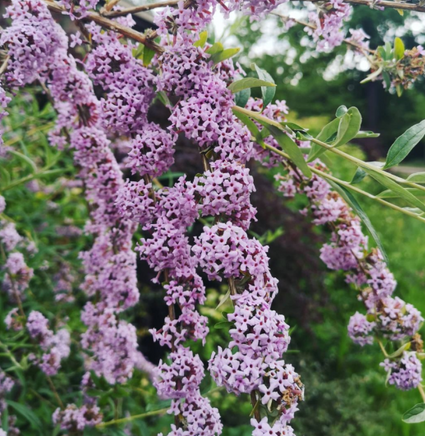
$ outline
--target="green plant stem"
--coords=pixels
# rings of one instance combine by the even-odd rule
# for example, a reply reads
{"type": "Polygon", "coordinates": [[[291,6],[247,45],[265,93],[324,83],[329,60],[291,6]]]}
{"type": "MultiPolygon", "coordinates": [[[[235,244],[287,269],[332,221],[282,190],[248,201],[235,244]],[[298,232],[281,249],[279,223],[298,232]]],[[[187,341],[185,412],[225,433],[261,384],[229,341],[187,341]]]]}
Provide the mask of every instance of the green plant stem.
{"type": "Polygon", "coordinates": [[[388,357],[388,353],[386,351],[384,346],[381,341],[377,338],[376,339],[379,345],[382,352],[386,358],[388,357]]]}
{"type": "MultiPolygon", "coordinates": [[[[311,137],[307,139],[314,143],[351,162],[357,166],[363,168],[376,172],[394,181],[425,192],[425,186],[420,185],[406,180],[383,170],[369,163],[363,161],[342,151],[341,150],[315,138],[311,137]]],[[[255,119],[278,128],[287,133],[287,131],[283,125],[276,121],[268,118],[256,112],[245,109],[238,106],[234,106],[233,109],[234,110],[255,119]]]]}
{"type": "Polygon", "coordinates": [[[3,188],[0,188],[0,192],[3,192],[25,183],[26,183],[34,179],[41,178],[41,177],[64,172],[64,169],[61,169],[47,170],[57,162],[54,162],[54,163],[37,172],[21,178],[11,183],[3,188]]]}
{"type": "Polygon", "coordinates": [[[57,402],[61,409],[64,409],[64,405],[61,399],[53,382],[50,376],[46,376],[47,379],[50,387],[55,397],[57,402]]]}
{"type": "Polygon", "coordinates": [[[20,364],[15,358],[13,354],[6,345],[0,342],[0,349],[1,347],[5,351],[9,358],[15,366],[19,368],[19,369],[23,369],[23,368],[20,364]]]}
{"type": "Polygon", "coordinates": [[[418,389],[422,398],[422,400],[425,404],[425,393],[423,388],[421,384],[419,384],[418,389]]]}
{"type": "Polygon", "coordinates": [[[164,413],[166,413],[169,408],[165,408],[140,414],[127,417],[113,420],[101,423],[96,425],[96,428],[101,428],[106,427],[112,425],[116,425],[124,423],[130,422],[137,419],[142,419],[147,418],[153,416],[160,415],[164,413]]]}
{"type": "Polygon", "coordinates": [[[311,137],[310,141],[315,143],[341,157],[351,162],[360,167],[371,170],[384,176],[394,181],[425,192],[425,186],[420,185],[409,181],[381,169],[369,163],[363,161],[348,154],[337,148],[331,146],[326,143],[311,137]]]}
{"type": "MultiPolygon", "coordinates": [[[[310,167],[311,171],[322,178],[330,180],[343,186],[348,189],[358,193],[382,204],[404,214],[412,217],[420,221],[425,222],[425,218],[422,217],[411,211],[402,208],[392,203],[388,202],[353,185],[348,182],[341,180],[331,175],[321,171],[313,167],[310,167]]],[[[379,173],[386,177],[387,177],[396,181],[421,190],[425,192],[425,187],[408,181],[381,170],[348,154],[341,151],[311,137],[310,141],[316,143],[361,167],[369,169],[379,173]]],[[[278,122],[267,118],[255,112],[236,106],[232,108],[238,112],[242,113],[255,119],[274,126],[286,132],[285,128],[278,122]]],[[[289,155],[282,151],[270,145],[264,143],[263,145],[265,148],[290,160],[289,155]]],[[[253,138],[254,142],[257,139],[253,138]]]]}
{"type": "MultiPolygon", "coordinates": [[[[367,197],[384,205],[404,214],[414,218],[422,222],[425,222],[425,218],[422,217],[408,210],[406,210],[396,205],[386,201],[367,192],[353,185],[348,182],[341,180],[331,175],[317,169],[313,167],[310,167],[311,171],[316,174],[320,177],[325,179],[330,180],[366,197],[367,197]]],[[[265,147],[271,151],[289,160],[291,159],[286,153],[270,145],[266,144],[265,143],[265,147]]]]}

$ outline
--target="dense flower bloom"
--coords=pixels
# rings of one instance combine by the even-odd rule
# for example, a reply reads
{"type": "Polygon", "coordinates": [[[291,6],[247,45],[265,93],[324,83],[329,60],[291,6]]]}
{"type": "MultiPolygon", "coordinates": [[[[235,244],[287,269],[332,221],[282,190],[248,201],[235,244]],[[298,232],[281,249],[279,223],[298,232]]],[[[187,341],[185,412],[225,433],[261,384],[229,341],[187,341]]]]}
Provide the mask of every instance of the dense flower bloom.
{"type": "Polygon", "coordinates": [[[422,366],[421,362],[417,357],[415,353],[409,352],[404,352],[401,358],[397,360],[386,359],[381,365],[388,371],[388,384],[395,385],[398,389],[405,390],[409,390],[418,386],[422,380],[422,366]]]}
{"type": "Polygon", "coordinates": [[[370,335],[376,325],[376,323],[368,321],[365,315],[356,312],[350,319],[348,326],[348,333],[351,339],[356,343],[362,346],[373,343],[373,336],[370,335]]]}
{"type": "Polygon", "coordinates": [[[249,227],[251,220],[255,219],[256,209],[250,204],[250,196],[255,190],[252,176],[249,174],[249,170],[241,165],[234,163],[218,161],[210,164],[211,170],[204,173],[202,177],[196,177],[194,181],[195,190],[196,194],[200,196],[201,200],[199,204],[199,208],[204,216],[217,216],[224,215],[235,224],[245,229],[249,227]]]}
{"type": "Polygon", "coordinates": [[[60,424],[60,428],[64,430],[68,430],[72,432],[81,431],[86,427],[92,427],[101,422],[103,416],[98,406],[94,405],[84,405],[79,408],[74,404],[70,404],[63,410],[57,408],[52,417],[54,424],[60,424]]]}
{"type": "Polygon", "coordinates": [[[123,383],[132,375],[137,357],[137,341],[136,330],[134,326],[122,320],[119,320],[112,309],[104,308],[99,304],[97,307],[88,302],[82,314],[82,319],[88,329],[82,336],[82,346],[87,349],[93,351],[93,357],[88,360],[87,364],[88,368],[95,371],[97,375],[102,376],[111,384],[119,383],[123,383]]]}

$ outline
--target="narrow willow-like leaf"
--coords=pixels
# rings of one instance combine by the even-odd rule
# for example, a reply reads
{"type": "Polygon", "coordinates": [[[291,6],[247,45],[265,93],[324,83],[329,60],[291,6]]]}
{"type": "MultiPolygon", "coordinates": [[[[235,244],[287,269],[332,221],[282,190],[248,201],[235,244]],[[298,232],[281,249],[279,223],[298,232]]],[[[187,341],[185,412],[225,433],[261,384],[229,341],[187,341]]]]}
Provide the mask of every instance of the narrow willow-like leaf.
{"type": "Polygon", "coordinates": [[[419,173],[414,173],[408,176],[407,180],[411,182],[418,183],[420,184],[425,183],[425,172],[417,172],[419,173]]]}
{"type": "Polygon", "coordinates": [[[262,135],[257,126],[248,116],[239,112],[235,111],[233,111],[234,115],[246,125],[255,139],[258,144],[265,148],[265,145],[263,140],[262,135]]]}
{"type": "Polygon", "coordinates": [[[421,403],[417,404],[412,408],[403,414],[402,420],[406,423],[410,424],[424,422],[425,420],[425,403],[421,403]]]}
{"type": "Polygon", "coordinates": [[[249,88],[247,88],[236,93],[235,96],[235,103],[236,105],[241,107],[245,107],[251,95],[251,89],[249,88]]]}
{"type": "Polygon", "coordinates": [[[15,150],[9,148],[8,153],[12,154],[16,157],[20,159],[24,162],[28,164],[28,166],[33,170],[31,171],[35,172],[37,171],[37,167],[35,163],[27,156],[15,150]]]}
{"type": "Polygon", "coordinates": [[[395,140],[388,152],[384,169],[392,167],[401,163],[404,159],[410,152],[419,142],[425,135],[425,119],[419,123],[411,127],[395,140]]]}
{"type": "Polygon", "coordinates": [[[293,162],[301,171],[306,177],[310,178],[312,175],[311,170],[308,166],[304,158],[302,151],[294,141],[284,132],[273,125],[269,125],[267,128],[282,148],[290,157],[293,162]]]}
{"type": "Polygon", "coordinates": [[[366,226],[378,247],[387,265],[390,264],[385,250],[378,235],[369,218],[355,198],[345,187],[332,181],[328,180],[327,181],[343,198],[347,203],[359,217],[366,226]]]}
{"type": "Polygon", "coordinates": [[[217,53],[222,52],[224,49],[223,45],[219,42],[215,43],[214,43],[211,47],[206,50],[206,53],[213,55],[217,53]]]}
{"type": "MultiPolygon", "coordinates": [[[[263,108],[264,108],[271,102],[274,97],[276,90],[276,88],[266,86],[262,86],[261,89],[263,104],[263,108]]],[[[263,69],[259,68],[255,63],[254,65],[259,79],[263,80],[270,83],[275,83],[273,78],[272,77],[268,72],[263,69]]]]}
{"type": "MultiPolygon", "coordinates": [[[[322,128],[322,129],[316,138],[317,139],[323,142],[329,143],[331,138],[337,133],[340,120],[339,118],[336,118],[322,128]]],[[[317,144],[313,143],[308,158],[308,162],[311,162],[322,154],[327,150],[317,144]]]]}
{"type": "Polygon", "coordinates": [[[262,80],[256,78],[248,77],[250,78],[245,78],[234,82],[229,85],[228,88],[229,89],[234,93],[236,93],[245,89],[249,88],[266,86],[267,87],[273,87],[277,86],[273,83],[262,80]]]}
{"type": "Polygon", "coordinates": [[[365,178],[367,174],[362,168],[358,167],[355,174],[354,174],[353,178],[350,183],[354,185],[355,184],[359,183],[365,178]]]}
{"type": "Polygon", "coordinates": [[[336,141],[333,145],[334,147],[338,147],[348,142],[356,136],[360,129],[362,119],[361,115],[359,111],[356,107],[351,107],[340,119],[336,141]]]}
{"type": "Polygon", "coordinates": [[[207,40],[208,34],[208,32],[206,31],[204,31],[200,33],[199,38],[193,45],[196,47],[204,47],[205,44],[207,40]]]}
{"type": "Polygon", "coordinates": [[[145,46],[143,53],[143,64],[146,68],[150,64],[156,52],[152,49],[147,46],[145,46]]]}
{"type": "Polygon", "coordinates": [[[387,188],[398,194],[399,196],[412,205],[420,209],[425,212],[425,204],[421,201],[414,195],[394,181],[383,175],[373,170],[369,169],[364,169],[368,174],[381,184],[387,188]]]}
{"type": "Polygon", "coordinates": [[[240,50],[239,48],[230,48],[214,54],[211,56],[211,60],[212,60],[214,64],[217,64],[236,55],[240,50]]]}
{"type": "Polygon", "coordinates": [[[355,138],[376,138],[380,136],[380,133],[376,133],[371,131],[360,131],[356,134],[355,138]]]}
{"type": "Polygon", "coordinates": [[[26,419],[30,423],[32,427],[37,429],[41,429],[41,424],[40,420],[36,414],[26,406],[24,405],[11,400],[6,400],[6,403],[26,419]]]}
{"type": "Polygon", "coordinates": [[[359,83],[363,84],[366,83],[376,78],[382,73],[383,69],[383,68],[381,65],[378,69],[369,75],[359,83]]]}
{"type": "MultiPolygon", "coordinates": [[[[385,190],[377,195],[377,197],[382,198],[397,198],[401,197],[401,195],[391,190],[385,190]]],[[[425,191],[419,190],[421,189],[411,188],[405,188],[406,190],[407,191],[416,196],[425,196],[425,191]]]]}
{"type": "Polygon", "coordinates": [[[394,53],[396,60],[399,60],[403,58],[404,56],[405,47],[403,41],[398,37],[396,37],[394,43],[394,53]]]}

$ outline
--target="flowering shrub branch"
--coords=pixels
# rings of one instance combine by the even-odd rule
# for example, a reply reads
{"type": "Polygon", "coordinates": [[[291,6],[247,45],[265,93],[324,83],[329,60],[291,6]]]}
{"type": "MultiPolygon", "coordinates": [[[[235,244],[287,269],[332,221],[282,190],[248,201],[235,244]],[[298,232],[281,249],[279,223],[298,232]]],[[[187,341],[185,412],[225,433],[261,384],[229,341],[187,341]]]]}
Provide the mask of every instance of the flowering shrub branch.
{"type": "MultiPolygon", "coordinates": [[[[5,264],[3,286],[17,305],[4,320],[10,330],[25,330],[36,351],[25,358],[45,374],[59,406],[52,414],[52,422],[66,432],[81,435],[87,427],[101,428],[163,413],[163,409],[121,418],[118,398],[114,398],[115,419],[103,423],[104,391],[118,395],[139,368],[148,374],[160,398],[171,401],[167,411],[174,419],[169,435],[220,435],[223,428],[218,410],[201,391],[206,369],[216,385],[235,395],[248,394],[252,403],[251,422],[254,435],[293,436],[290,424],[304,396],[304,385],[294,367],[283,359],[291,341],[285,317],[271,308],[279,287],[269,265],[268,248],[247,233],[253,220],[258,219],[250,196],[256,189],[248,163],[254,160],[267,167],[283,164],[287,172],[280,189],[288,196],[298,192],[307,194],[314,223],[331,225],[331,242],[322,248],[321,257],[330,268],[346,271],[348,281],[356,285],[367,314],[355,314],[350,321],[349,336],[362,346],[384,338],[402,345],[383,362],[390,383],[404,390],[421,386],[422,341],[417,333],[423,318],[413,306],[391,296],[396,284],[386,265],[382,248],[369,250],[358,217],[325,180],[337,188],[371,229],[360,207],[346,193],[345,187],[423,221],[425,205],[411,189],[424,192],[422,184],[396,176],[385,170],[401,162],[425,133],[423,124],[413,127],[393,143],[383,169],[342,152],[339,147],[358,137],[374,135],[360,131],[361,115],[356,108],[339,107],[335,118],[314,138],[303,128],[285,121],[286,105],[280,101],[273,102],[275,84],[268,73],[256,66],[257,79],[246,77],[243,69],[230,58],[239,51],[207,42],[207,33],[199,31],[211,22],[213,12],[219,7],[225,14],[240,9],[255,20],[264,17],[283,1],[172,2],[149,5],[149,9],[168,5],[154,17],[158,30],[144,35],[133,30],[134,19],[116,5],[97,13],[98,0],[12,0],[5,15],[11,25],[1,32],[0,43],[7,48],[8,59],[0,89],[1,118],[6,117],[11,95],[30,85],[39,83],[56,112],[55,126],[49,133],[49,144],[72,154],[89,213],[83,234],[92,242],[79,253],[84,277],[79,286],[86,296],[81,318],[85,330],[75,342],[82,359],[81,397],[68,390],[64,401],[52,380],[71,353],[71,337],[66,318],[52,322],[37,309],[27,313],[21,303],[33,274],[17,247],[23,240],[13,225],[1,218],[0,236],[5,264]],[[169,350],[157,367],[149,363],[138,350],[136,327],[125,319],[140,299],[137,272],[138,256],[155,274],[152,282],[163,287],[168,314],[162,327],[150,329],[153,340],[169,350]],[[224,300],[230,302],[233,310],[225,314],[228,339],[211,353],[206,367],[192,343],[205,345],[209,331],[208,319],[201,311],[207,299],[206,281],[229,284],[224,300]],[[318,158],[325,152],[331,152],[359,167],[357,178],[371,177],[409,204],[409,210],[377,197],[331,175],[318,158]],[[204,170],[191,179],[185,174],[177,177],[172,186],[162,186],[155,180],[169,171],[175,160],[175,145],[180,135],[196,149],[204,170]],[[51,12],[69,15],[90,42],[84,49],[80,33],[69,37],[52,17],[51,12]],[[158,99],[169,113],[164,127],[153,121],[149,112],[158,99]],[[261,86],[262,100],[249,99],[249,88],[261,86]],[[83,62],[75,57],[68,47],[84,51],[83,62]],[[197,222],[204,224],[199,235],[190,233],[197,222]]],[[[346,2],[334,1],[332,10],[309,14],[311,32],[320,50],[327,50],[345,41],[340,28],[351,12],[346,2]]],[[[50,163],[30,176],[8,184],[4,190],[49,173],[50,163]]],[[[3,393],[11,391],[11,382],[3,377],[3,393]]],[[[6,204],[0,196],[0,213],[6,204]]],[[[4,155],[15,154],[5,148],[4,155]]]]}

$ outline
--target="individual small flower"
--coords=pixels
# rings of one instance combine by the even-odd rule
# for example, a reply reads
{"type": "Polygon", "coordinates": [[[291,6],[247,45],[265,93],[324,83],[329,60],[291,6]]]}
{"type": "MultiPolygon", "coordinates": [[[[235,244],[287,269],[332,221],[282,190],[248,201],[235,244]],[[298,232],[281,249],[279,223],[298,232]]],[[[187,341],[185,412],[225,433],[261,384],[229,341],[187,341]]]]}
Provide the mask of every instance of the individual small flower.
{"type": "Polygon", "coordinates": [[[81,45],[83,42],[81,38],[81,35],[79,31],[78,30],[75,34],[71,34],[70,37],[71,38],[70,47],[73,48],[77,46],[77,45],[81,45]]]}

